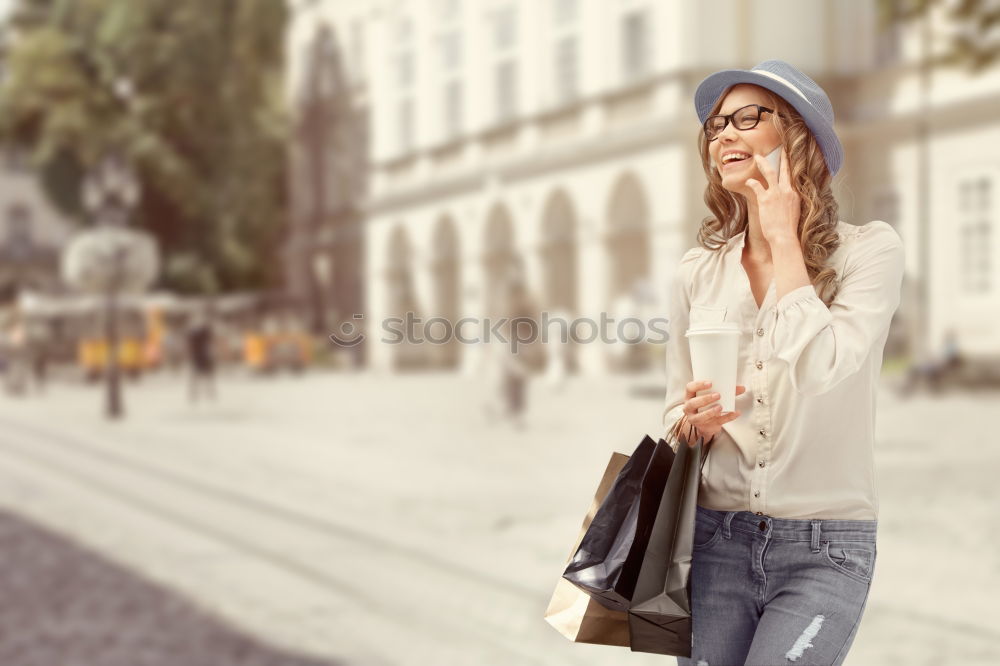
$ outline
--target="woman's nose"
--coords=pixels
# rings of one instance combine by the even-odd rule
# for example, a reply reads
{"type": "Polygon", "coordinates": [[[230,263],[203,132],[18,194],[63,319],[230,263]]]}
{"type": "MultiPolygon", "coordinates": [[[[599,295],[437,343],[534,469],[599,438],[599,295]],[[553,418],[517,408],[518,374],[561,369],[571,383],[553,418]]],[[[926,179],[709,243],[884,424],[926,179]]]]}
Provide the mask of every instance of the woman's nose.
{"type": "Polygon", "coordinates": [[[729,139],[733,138],[737,131],[732,122],[728,122],[725,127],[717,136],[717,138],[720,142],[729,139]]]}

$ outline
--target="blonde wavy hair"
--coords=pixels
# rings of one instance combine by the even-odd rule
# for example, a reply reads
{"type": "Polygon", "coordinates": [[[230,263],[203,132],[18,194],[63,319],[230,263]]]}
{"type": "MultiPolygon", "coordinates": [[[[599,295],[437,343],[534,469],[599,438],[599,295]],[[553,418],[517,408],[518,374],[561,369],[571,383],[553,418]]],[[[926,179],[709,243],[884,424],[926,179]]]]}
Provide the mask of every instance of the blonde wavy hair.
{"type": "MultiPolygon", "coordinates": [[[[801,197],[801,211],[797,229],[809,278],[821,300],[828,306],[833,302],[840,286],[836,270],[825,265],[826,260],[841,245],[837,231],[838,205],[831,188],[832,177],[826,164],[821,149],[799,113],[781,97],[764,88],[757,86],[765,95],[769,104],[779,114],[769,114],[789,156],[792,187],[801,197]]],[[[748,205],[745,197],[723,188],[720,173],[710,165],[709,144],[699,128],[698,143],[708,184],[703,198],[713,215],[703,219],[697,235],[698,244],[708,250],[718,251],[734,236],[746,230],[748,223],[748,205]]],[[[718,114],[725,95],[722,95],[709,114],[718,114]]]]}

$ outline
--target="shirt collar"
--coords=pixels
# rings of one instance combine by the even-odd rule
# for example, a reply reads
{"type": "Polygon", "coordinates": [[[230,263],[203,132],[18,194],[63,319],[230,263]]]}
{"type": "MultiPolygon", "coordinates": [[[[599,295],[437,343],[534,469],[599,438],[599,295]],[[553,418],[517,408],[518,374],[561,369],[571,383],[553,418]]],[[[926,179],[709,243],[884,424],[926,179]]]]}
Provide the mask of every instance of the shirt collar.
{"type": "Polygon", "coordinates": [[[736,255],[738,252],[742,252],[745,243],[746,229],[733,236],[727,241],[727,249],[726,251],[732,255],[736,255]]]}

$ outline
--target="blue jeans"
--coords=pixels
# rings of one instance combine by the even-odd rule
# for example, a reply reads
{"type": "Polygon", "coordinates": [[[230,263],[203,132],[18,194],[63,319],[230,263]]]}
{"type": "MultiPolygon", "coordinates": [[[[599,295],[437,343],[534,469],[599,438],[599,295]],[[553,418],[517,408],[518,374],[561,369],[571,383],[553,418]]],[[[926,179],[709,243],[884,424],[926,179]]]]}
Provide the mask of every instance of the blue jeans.
{"type": "Polygon", "coordinates": [[[717,511],[698,506],[691,567],[692,658],[678,657],[678,666],[713,666],[842,665],[852,643],[866,604],[876,560],[876,520],[782,519],[745,511],[717,511]]]}

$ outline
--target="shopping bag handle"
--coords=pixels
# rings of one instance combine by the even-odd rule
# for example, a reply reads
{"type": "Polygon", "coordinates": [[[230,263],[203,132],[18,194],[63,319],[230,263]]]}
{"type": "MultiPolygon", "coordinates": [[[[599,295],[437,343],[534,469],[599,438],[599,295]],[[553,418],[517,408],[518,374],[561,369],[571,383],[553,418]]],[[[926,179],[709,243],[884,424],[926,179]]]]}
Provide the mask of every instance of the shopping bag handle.
{"type": "MultiPolygon", "coordinates": [[[[689,422],[687,425],[687,431],[686,435],[682,437],[681,430],[682,417],[675,422],[668,434],[668,444],[672,441],[676,439],[680,445],[688,446],[688,442],[693,438],[702,436],[696,430],[695,426],[689,422]]],[[[710,449],[715,440],[715,434],[706,441],[703,441],[702,456],[699,470],[703,469],[710,449]]]]}

